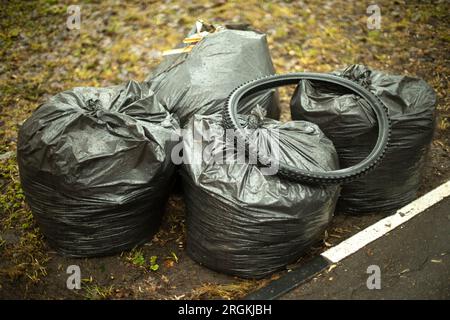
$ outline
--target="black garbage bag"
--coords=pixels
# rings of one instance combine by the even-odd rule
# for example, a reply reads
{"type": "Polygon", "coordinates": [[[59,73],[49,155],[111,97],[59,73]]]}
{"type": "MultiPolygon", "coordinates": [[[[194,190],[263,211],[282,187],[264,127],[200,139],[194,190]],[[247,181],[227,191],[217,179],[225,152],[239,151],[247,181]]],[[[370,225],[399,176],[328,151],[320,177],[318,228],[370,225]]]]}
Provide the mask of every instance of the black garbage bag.
{"type": "MultiPolygon", "coordinates": [[[[275,73],[265,35],[254,31],[237,30],[220,27],[210,27],[209,32],[200,27],[190,32],[190,36],[197,34],[202,38],[197,44],[189,44],[193,47],[189,52],[165,56],[163,61],[146,80],[167,109],[178,116],[183,127],[194,114],[212,114],[221,112],[224,102],[234,88],[243,83],[263,76],[275,73]],[[195,31],[204,32],[202,37],[195,31]]],[[[254,94],[244,99],[240,105],[240,113],[247,113],[257,104],[266,109],[268,117],[278,119],[280,114],[278,94],[276,90],[271,89],[254,94]]]]}
{"type": "MultiPolygon", "coordinates": [[[[234,146],[224,142],[221,115],[200,116],[196,114],[186,126],[187,131],[183,138],[184,163],[181,170],[187,211],[187,252],[196,261],[214,270],[246,278],[260,278],[283,268],[288,264],[295,261],[315,242],[319,240],[332,217],[339,191],[337,186],[308,186],[281,179],[275,174],[265,175],[262,168],[252,162],[239,161],[234,146]]],[[[302,121],[283,123],[266,118],[259,128],[252,132],[251,136],[258,145],[258,151],[266,153],[276,148],[279,140],[279,160],[303,168],[314,170],[329,170],[336,169],[338,165],[337,155],[333,146],[316,125],[302,121]]],[[[252,116],[241,116],[240,120],[248,127],[252,116]]]]}
{"type": "MultiPolygon", "coordinates": [[[[333,73],[358,82],[370,90],[387,106],[392,122],[392,131],[390,145],[379,166],[362,178],[344,185],[338,203],[338,210],[348,213],[392,212],[415,199],[419,187],[421,172],[425,161],[428,148],[434,133],[436,96],[432,88],[423,80],[406,76],[398,76],[372,70],[362,65],[352,65],[345,69],[333,73]]],[[[291,101],[292,119],[310,121],[319,125],[327,137],[332,140],[338,153],[341,168],[350,166],[367,157],[375,143],[378,129],[374,114],[361,98],[321,82],[301,81],[296,89],[291,101]]]]}
{"type": "Polygon", "coordinates": [[[19,130],[18,161],[22,185],[26,199],[38,224],[52,247],[64,255],[76,257],[98,256],[116,253],[147,241],[158,229],[171,182],[174,169],[170,156],[171,149],[176,143],[179,125],[157,100],[149,87],[130,80],[126,85],[104,88],[81,87],[60,93],[38,108],[19,130]]]}

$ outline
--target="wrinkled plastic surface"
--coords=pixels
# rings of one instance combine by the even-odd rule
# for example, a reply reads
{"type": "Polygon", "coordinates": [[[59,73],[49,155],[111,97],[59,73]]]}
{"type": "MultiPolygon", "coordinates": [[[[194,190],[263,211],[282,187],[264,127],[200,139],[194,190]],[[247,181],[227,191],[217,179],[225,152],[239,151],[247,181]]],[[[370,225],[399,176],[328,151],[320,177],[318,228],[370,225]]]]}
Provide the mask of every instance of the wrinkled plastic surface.
{"type": "MultiPolygon", "coordinates": [[[[225,101],[232,90],[242,83],[267,75],[275,74],[265,35],[252,31],[224,29],[208,35],[194,46],[191,52],[187,53],[166,56],[163,61],[146,80],[167,109],[178,116],[183,127],[194,114],[212,114],[221,112],[225,101]]],[[[268,90],[253,95],[241,102],[239,110],[240,113],[249,113],[253,107],[257,104],[266,109],[268,117],[278,119],[279,115],[279,102],[277,90],[268,90]]]]}
{"type": "MultiPolygon", "coordinates": [[[[218,271],[246,278],[259,278],[283,268],[288,264],[295,261],[315,242],[322,237],[325,229],[332,217],[338,194],[338,187],[308,186],[281,179],[276,175],[263,175],[261,167],[248,163],[238,163],[233,152],[227,153],[227,149],[234,147],[224,143],[221,114],[209,116],[194,116],[187,125],[188,133],[183,139],[183,149],[186,162],[181,169],[187,212],[187,252],[196,262],[218,271]],[[198,160],[198,156],[201,151],[214,156],[198,160]],[[206,129],[210,131],[201,139],[197,139],[206,129]],[[222,163],[213,159],[223,159],[222,163]]],[[[299,167],[312,169],[329,170],[338,168],[337,154],[331,142],[327,139],[316,125],[302,121],[283,123],[266,118],[260,128],[252,133],[252,139],[256,139],[260,152],[268,152],[276,142],[271,134],[263,134],[261,128],[266,129],[268,133],[279,129],[280,153],[280,160],[299,167]]],[[[249,126],[252,122],[248,116],[242,116],[243,125],[249,126]]]]}
{"type": "MultiPolygon", "coordinates": [[[[380,99],[388,108],[392,123],[391,142],[379,166],[362,178],[343,186],[338,205],[340,211],[350,213],[392,212],[413,200],[416,196],[419,187],[421,174],[428,148],[434,133],[436,96],[431,87],[423,80],[406,76],[397,76],[371,70],[363,65],[354,65],[333,73],[358,82],[367,88],[380,99]]],[[[300,81],[291,101],[292,119],[311,121],[318,124],[328,138],[332,140],[338,152],[341,168],[347,167],[359,162],[369,154],[376,140],[377,124],[373,113],[363,100],[356,96],[320,82],[300,81]]]]}
{"type": "Polygon", "coordinates": [[[115,253],[147,241],[159,227],[165,200],[168,195],[174,169],[169,155],[176,140],[175,130],[179,128],[178,124],[156,99],[147,86],[130,80],[126,85],[104,88],[80,87],[58,94],[36,110],[20,129],[18,147],[18,160],[22,185],[28,203],[42,231],[53,248],[65,255],[78,257],[103,255],[115,253]]]}

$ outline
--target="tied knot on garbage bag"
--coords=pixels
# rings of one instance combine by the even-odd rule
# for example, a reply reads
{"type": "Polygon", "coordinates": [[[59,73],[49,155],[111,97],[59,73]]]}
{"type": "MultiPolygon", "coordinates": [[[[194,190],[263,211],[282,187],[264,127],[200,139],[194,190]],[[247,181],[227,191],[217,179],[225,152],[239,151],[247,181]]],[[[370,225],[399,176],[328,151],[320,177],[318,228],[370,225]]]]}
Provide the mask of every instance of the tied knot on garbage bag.
{"type": "Polygon", "coordinates": [[[371,82],[371,78],[372,70],[371,70],[365,66],[361,65],[353,65],[343,70],[340,76],[355,82],[359,84],[367,89],[370,89],[371,82]]]}
{"type": "Polygon", "coordinates": [[[261,128],[264,122],[265,117],[267,113],[267,111],[263,109],[260,105],[258,105],[253,109],[252,109],[250,114],[247,119],[246,128],[250,129],[254,129],[261,128]]]}
{"type": "Polygon", "coordinates": [[[86,107],[87,114],[88,114],[94,117],[99,118],[104,114],[105,110],[102,105],[101,101],[97,98],[89,98],[86,102],[85,109],[86,107]]]}

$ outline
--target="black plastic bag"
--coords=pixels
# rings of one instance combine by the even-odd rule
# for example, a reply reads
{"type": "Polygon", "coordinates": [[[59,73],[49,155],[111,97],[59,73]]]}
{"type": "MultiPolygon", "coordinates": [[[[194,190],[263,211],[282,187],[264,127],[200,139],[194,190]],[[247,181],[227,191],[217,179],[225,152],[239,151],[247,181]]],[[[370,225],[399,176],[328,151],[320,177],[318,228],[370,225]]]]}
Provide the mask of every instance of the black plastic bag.
{"type": "Polygon", "coordinates": [[[159,227],[166,199],[168,195],[174,170],[170,155],[172,148],[177,142],[178,124],[157,100],[149,87],[130,80],[126,85],[104,88],[81,87],[60,93],[38,108],[20,129],[18,145],[18,160],[22,185],[28,203],[43,233],[52,247],[64,255],[78,257],[105,255],[131,248],[150,239],[159,227]]]}
{"type": "MultiPolygon", "coordinates": [[[[167,109],[178,116],[183,127],[194,114],[212,114],[221,112],[223,104],[233,89],[245,82],[267,75],[275,74],[265,35],[257,32],[231,29],[210,27],[210,32],[194,45],[190,52],[168,55],[146,80],[167,109]]],[[[265,109],[269,118],[279,119],[279,101],[277,91],[272,89],[256,93],[246,98],[240,105],[240,113],[249,113],[254,106],[258,104],[265,109]]],[[[207,32],[199,27],[198,32],[207,32]]],[[[194,30],[188,35],[193,35],[198,30],[194,30]]]]}
{"type": "MultiPolygon", "coordinates": [[[[308,186],[281,179],[276,175],[264,175],[261,167],[247,162],[238,162],[233,146],[224,142],[221,115],[200,116],[196,114],[186,126],[187,132],[183,138],[183,147],[184,163],[181,170],[187,211],[187,252],[196,261],[214,270],[246,278],[260,278],[283,268],[288,264],[295,261],[315,242],[319,240],[332,217],[339,191],[337,186],[308,186]]],[[[302,121],[283,123],[266,118],[262,124],[252,134],[261,152],[270,152],[278,141],[270,134],[279,130],[279,160],[299,167],[320,170],[329,170],[338,168],[337,154],[331,142],[327,139],[316,125],[302,121]]],[[[250,116],[240,116],[247,127],[254,122],[250,116]]]]}
{"type": "MultiPolygon", "coordinates": [[[[390,144],[384,157],[379,166],[362,178],[343,186],[338,204],[339,211],[351,213],[392,212],[415,199],[419,187],[421,172],[425,161],[428,148],[434,133],[436,96],[432,88],[423,80],[406,76],[397,76],[371,70],[363,65],[354,65],[333,73],[358,82],[366,87],[380,99],[387,106],[392,122],[392,131],[390,144]]],[[[359,97],[320,82],[302,81],[298,86],[291,100],[292,119],[310,121],[318,124],[328,138],[332,140],[339,155],[341,169],[359,162],[369,154],[376,140],[377,126],[373,112],[359,97]]]]}

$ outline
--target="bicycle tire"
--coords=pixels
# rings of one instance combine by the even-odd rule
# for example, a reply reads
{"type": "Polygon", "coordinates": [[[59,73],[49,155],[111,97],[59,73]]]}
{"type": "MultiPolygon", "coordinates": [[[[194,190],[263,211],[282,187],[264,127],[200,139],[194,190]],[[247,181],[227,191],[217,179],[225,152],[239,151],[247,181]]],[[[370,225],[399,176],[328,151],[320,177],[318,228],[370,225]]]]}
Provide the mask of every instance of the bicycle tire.
{"type": "MultiPolygon", "coordinates": [[[[335,75],[315,73],[290,73],[282,75],[271,75],[247,82],[239,86],[232,91],[225,102],[223,110],[223,125],[225,129],[233,129],[237,138],[244,142],[247,149],[250,153],[257,152],[256,147],[248,141],[247,136],[243,128],[238,121],[237,107],[240,100],[253,93],[282,86],[297,84],[301,80],[307,80],[327,82],[346,88],[359,96],[365,100],[374,112],[378,122],[378,138],[374,147],[368,157],[359,163],[350,167],[331,171],[317,172],[300,169],[283,163],[279,163],[277,174],[284,178],[299,182],[311,184],[338,184],[350,182],[366,174],[378,165],[383,157],[388,146],[391,133],[391,123],[387,108],[380,99],[362,86],[355,82],[335,75]]],[[[258,164],[267,164],[271,162],[270,158],[260,154],[258,164]]]]}

